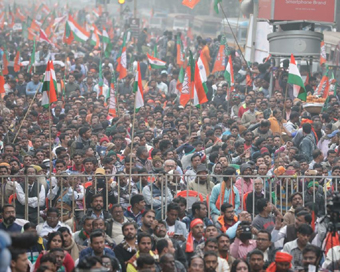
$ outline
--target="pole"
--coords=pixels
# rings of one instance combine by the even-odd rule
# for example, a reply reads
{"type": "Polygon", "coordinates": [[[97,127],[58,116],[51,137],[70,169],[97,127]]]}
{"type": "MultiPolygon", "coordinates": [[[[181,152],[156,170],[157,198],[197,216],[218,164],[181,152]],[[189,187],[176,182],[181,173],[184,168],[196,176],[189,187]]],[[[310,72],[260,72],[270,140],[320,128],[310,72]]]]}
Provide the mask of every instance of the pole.
{"type": "Polygon", "coordinates": [[[137,14],[137,0],[134,0],[134,18],[136,18],[137,14]]]}
{"type": "MultiPolygon", "coordinates": [[[[49,114],[48,113],[49,121],[49,168],[50,172],[49,170],[50,189],[50,193],[52,193],[52,179],[51,181],[53,168],[52,161],[52,145],[51,128],[52,126],[51,119],[52,118],[51,113],[50,94],[49,93],[49,108],[48,106],[49,114]]],[[[52,199],[50,202],[50,206],[52,206],[52,199]]]]}
{"type": "Polygon", "coordinates": [[[129,165],[130,166],[129,173],[129,193],[131,193],[132,174],[132,166],[131,168],[132,162],[132,152],[134,140],[134,129],[136,114],[136,108],[137,92],[135,94],[134,108],[133,117],[132,125],[131,140],[130,152],[129,165]]]}
{"type": "Polygon", "coordinates": [[[15,141],[17,137],[22,126],[23,122],[26,118],[28,114],[30,111],[31,107],[33,103],[37,93],[39,92],[40,86],[39,84],[39,87],[38,87],[34,96],[30,104],[24,117],[23,120],[22,120],[17,132],[14,138],[12,143],[14,144],[15,141]]]}
{"type": "Polygon", "coordinates": [[[255,60],[255,46],[256,42],[255,42],[257,27],[258,9],[257,1],[254,1],[253,6],[253,18],[252,33],[251,50],[251,54],[250,58],[251,62],[254,62],[255,60]]]}

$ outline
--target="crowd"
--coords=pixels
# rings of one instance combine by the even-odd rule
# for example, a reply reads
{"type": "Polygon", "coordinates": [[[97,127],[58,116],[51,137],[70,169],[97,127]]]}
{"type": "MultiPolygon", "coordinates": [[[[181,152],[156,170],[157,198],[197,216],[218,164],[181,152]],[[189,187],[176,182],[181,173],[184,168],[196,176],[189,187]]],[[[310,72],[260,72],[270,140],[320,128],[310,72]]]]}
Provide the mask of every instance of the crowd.
{"type": "MultiPolygon", "coordinates": [[[[340,268],[340,237],[338,231],[340,198],[336,195],[339,191],[340,163],[340,104],[336,85],[321,114],[310,114],[303,106],[304,102],[294,97],[293,87],[287,83],[288,61],[283,61],[280,67],[272,67],[270,59],[259,63],[245,63],[238,48],[227,50],[232,57],[235,83],[233,92],[221,72],[211,73],[221,45],[221,36],[211,38],[198,36],[192,40],[179,33],[165,32],[159,37],[152,37],[145,28],[137,38],[132,38],[128,24],[123,29],[115,28],[112,51],[105,59],[99,49],[88,43],[74,42],[70,45],[59,44],[53,47],[46,43],[36,43],[36,66],[30,74],[25,65],[16,73],[10,65],[0,104],[0,175],[1,189],[0,194],[2,217],[0,229],[10,233],[31,233],[40,237],[33,246],[24,249],[10,248],[11,256],[10,270],[14,272],[37,271],[70,272],[76,269],[107,271],[212,272],[243,272],[335,271],[340,268]],[[197,109],[190,100],[185,106],[181,101],[181,89],[178,83],[181,71],[177,61],[177,39],[183,40],[187,52],[191,49],[195,58],[204,57],[207,75],[207,101],[197,109]],[[119,73],[116,68],[123,39],[127,42],[127,75],[115,84],[117,108],[115,114],[110,113],[105,95],[100,95],[100,87],[106,92],[119,73]],[[42,80],[46,62],[51,58],[55,63],[58,99],[48,108],[42,106],[42,80]],[[138,62],[143,85],[144,105],[134,114],[135,95],[132,89],[138,62]],[[156,46],[159,53],[158,57],[166,62],[166,68],[150,69],[146,53],[152,52],[156,46]],[[100,86],[100,73],[104,83],[100,86]]],[[[9,61],[13,61],[20,44],[22,63],[29,61],[33,42],[24,40],[19,33],[13,33],[5,26],[1,34],[1,44],[6,45],[9,61]]],[[[306,84],[306,90],[312,95],[321,79],[321,73],[313,73],[306,84]]]]}

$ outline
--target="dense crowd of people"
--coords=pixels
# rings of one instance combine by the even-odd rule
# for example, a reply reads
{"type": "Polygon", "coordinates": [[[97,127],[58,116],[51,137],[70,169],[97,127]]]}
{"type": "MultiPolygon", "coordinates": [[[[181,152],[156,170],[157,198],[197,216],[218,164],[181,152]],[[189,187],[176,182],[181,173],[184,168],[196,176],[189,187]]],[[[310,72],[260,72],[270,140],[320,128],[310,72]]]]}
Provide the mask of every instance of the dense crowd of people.
{"type": "MultiPolygon", "coordinates": [[[[37,43],[35,68],[29,74],[25,65],[16,73],[10,65],[0,104],[0,169],[2,222],[0,229],[10,233],[30,233],[39,239],[27,249],[10,248],[11,256],[10,270],[14,272],[37,271],[70,272],[76,269],[108,271],[217,272],[243,272],[334,271],[340,268],[340,241],[338,230],[340,200],[338,196],[340,172],[340,104],[336,85],[320,114],[312,114],[303,107],[304,102],[294,97],[293,87],[287,83],[289,61],[284,60],[280,67],[272,67],[270,59],[249,64],[244,61],[239,48],[227,50],[232,57],[235,83],[233,92],[223,76],[224,71],[212,73],[221,43],[221,35],[215,38],[197,36],[193,40],[180,33],[165,32],[159,37],[151,37],[145,28],[136,39],[132,37],[129,25],[121,29],[115,28],[112,50],[107,58],[91,44],[74,41],[71,45],[37,43]],[[196,60],[201,56],[207,71],[207,101],[197,109],[190,100],[186,105],[181,104],[180,67],[177,62],[178,38],[186,47],[186,52],[192,51],[196,60]],[[53,59],[56,75],[58,100],[48,108],[42,106],[42,78],[48,59],[53,59]],[[127,42],[127,76],[115,83],[117,114],[109,114],[109,104],[105,96],[100,94],[100,87],[106,92],[118,77],[117,60],[123,40],[127,42]],[[138,61],[143,84],[144,106],[134,113],[135,94],[132,90],[138,61]],[[166,68],[150,69],[147,55],[157,47],[158,57],[166,62],[166,68]],[[100,86],[100,73],[104,83],[100,86]]],[[[33,43],[22,39],[20,33],[13,33],[5,25],[1,42],[6,45],[9,61],[13,61],[20,44],[22,63],[29,61],[33,43]]],[[[321,72],[310,75],[305,89],[312,95],[321,79],[321,72]]]]}

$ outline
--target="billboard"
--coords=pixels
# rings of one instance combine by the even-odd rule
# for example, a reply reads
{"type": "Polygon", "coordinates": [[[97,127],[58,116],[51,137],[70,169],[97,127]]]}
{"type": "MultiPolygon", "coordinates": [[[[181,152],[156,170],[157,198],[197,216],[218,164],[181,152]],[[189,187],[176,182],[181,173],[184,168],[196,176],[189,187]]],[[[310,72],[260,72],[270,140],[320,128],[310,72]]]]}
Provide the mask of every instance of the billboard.
{"type": "Polygon", "coordinates": [[[263,19],[279,21],[284,20],[284,21],[289,20],[296,21],[300,20],[315,21],[333,23],[336,21],[335,18],[336,0],[259,0],[259,13],[258,18],[263,19]]]}

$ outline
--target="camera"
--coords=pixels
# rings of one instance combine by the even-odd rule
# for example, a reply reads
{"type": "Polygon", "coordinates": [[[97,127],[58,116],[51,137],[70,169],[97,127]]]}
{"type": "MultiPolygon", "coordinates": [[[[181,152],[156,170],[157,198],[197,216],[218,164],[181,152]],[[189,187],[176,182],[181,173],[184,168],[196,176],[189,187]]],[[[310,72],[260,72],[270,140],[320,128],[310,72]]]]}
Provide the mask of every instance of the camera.
{"type": "Polygon", "coordinates": [[[330,220],[332,222],[329,222],[328,227],[328,231],[333,232],[339,231],[340,229],[340,193],[338,192],[334,192],[332,198],[332,199],[328,204],[328,206],[330,213],[329,212],[330,220]]]}
{"type": "Polygon", "coordinates": [[[98,177],[97,180],[97,187],[100,188],[105,188],[105,177],[98,177]]]}
{"type": "Polygon", "coordinates": [[[252,234],[250,225],[243,225],[242,227],[241,225],[242,231],[240,235],[240,240],[248,240],[252,238],[252,234]]]}

